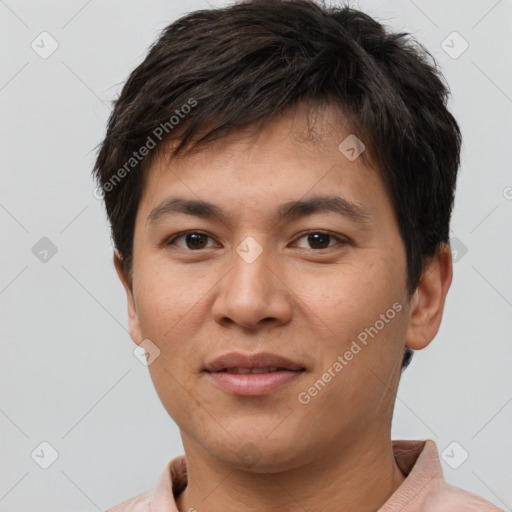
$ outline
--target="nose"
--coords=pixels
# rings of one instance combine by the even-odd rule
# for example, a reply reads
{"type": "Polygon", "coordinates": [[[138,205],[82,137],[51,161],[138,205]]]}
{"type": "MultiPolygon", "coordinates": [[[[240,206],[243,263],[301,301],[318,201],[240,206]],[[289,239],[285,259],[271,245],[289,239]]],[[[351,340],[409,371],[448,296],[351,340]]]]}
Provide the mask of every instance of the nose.
{"type": "Polygon", "coordinates": [[[219,284],[212,310],[213,317],[216,322],[224,326],[235,324],[245,329],[253,331],[265,325],[269,326],[273,323],[277,325],[285,324],[290,321],[292,313],[292,293],[280,274],[279,269],[270,258],[269,249],[264,249],[258,257],[252,261],[241,256],[235,251],[229,263],[231,268],[219,284]]]}

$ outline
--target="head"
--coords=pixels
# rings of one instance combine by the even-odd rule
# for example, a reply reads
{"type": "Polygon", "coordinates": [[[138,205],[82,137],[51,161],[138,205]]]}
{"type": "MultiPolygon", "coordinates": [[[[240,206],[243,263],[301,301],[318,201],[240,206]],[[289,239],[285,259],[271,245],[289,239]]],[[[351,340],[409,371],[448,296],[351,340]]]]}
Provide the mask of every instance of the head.
{"type": "Polygon", "coordinates": [[[413,350],[424,348],[437,334],[452,273],[448,242],[461,140],[458,125],[447,109],[448,88],[431,55],[406,33],[394,34],[366,14],[348,7],[326,7],[309,0],[251,0],[223,8],[193,12],[167,27],[142,62],[131,74],[114,106],[94,169],[111,224],[116,269],[127,293],[131,337],[137,345],[147,338],[161,353],[148,368],[159,396],[187,440],[218,456],[234,438],[239,449],[248,440],[260,449],[266,470],[316,454],[318,442],[331,443],[343,433],[348,443],[379,418],[389,427],[398,379],[413,350]],[[213,387],[203,369],[212,358],[234,350],[246,352],[275,352],[300,362],[306,369],[297,381],[271,395],[239,399],[213,387]],[[269,438],[264,425],[278,425],[288,413],[291,417],[269,438]],[[329,415],[330,421],[318,427],[318,414],[329,415]],[[165,205],[169,198],[188,200],[165,205]]]}

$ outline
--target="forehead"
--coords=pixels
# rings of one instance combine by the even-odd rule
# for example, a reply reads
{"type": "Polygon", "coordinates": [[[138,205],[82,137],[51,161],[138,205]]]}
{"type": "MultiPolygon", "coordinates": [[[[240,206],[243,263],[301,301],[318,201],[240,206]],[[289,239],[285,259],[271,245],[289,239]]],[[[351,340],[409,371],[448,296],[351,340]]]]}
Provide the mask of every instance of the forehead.
{"type": "Polygon", "coordinates": [[[276,214],[282,214],[282,203],[312,196],[332,196],[342,193],[345,200],[354,203],[375,202],[375,196],[386,194],[378,172],[372,165],[363,142],[358,140],[334,109],[324,108],[312,109],[303,105],[262,127],[250,127],[236,132],[177,157],[172,157],[171,142],[154,160],[147,172],[140,209],[147,217],[172,194],[184,198],[220,203],[227,209],[238,207],[246,209],[252,206],[259,206],[260,214],[271,209],[278,203],[280,209],[276,214]]]}

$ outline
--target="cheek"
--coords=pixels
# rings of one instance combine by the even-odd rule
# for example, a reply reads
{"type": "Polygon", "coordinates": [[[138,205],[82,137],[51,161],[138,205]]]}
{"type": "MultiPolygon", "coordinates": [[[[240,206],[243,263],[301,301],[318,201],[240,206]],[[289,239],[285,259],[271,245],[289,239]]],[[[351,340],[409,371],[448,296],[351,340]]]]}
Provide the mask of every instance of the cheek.
{"type": "Polygon", "coordinates": [[[384,316],[388,310],[387,323],[382,320],[367,320],[366,315],[352,318],[346,322],[338,322],[336,331],[337,337],[327,346],[318,347],[318,354],[322,364],[311,376],[303,390],[310,398],[310,403],[305,408],[311,417],[322,417],[323,436],[337,438],[341,429],[349,439],[358,435],[362,426],[369,426],[377,419],[382,422],[383,418],[382,414],[387,415],[392,411],[394,380],[399,369],[405,331],[403,318],[404,308],[392,318],[396,309],[383,308],[384,316]]]}
{"type": "Polygon", "coordinates": [[[311,385],[328,372],[324,389],[321,382],[318,387],[322,389],[317,400],[317,406],[322,410],[332,410],[334,414],[344,415],[348,409],[360,409],[361,414],[371,414],[386,392],[386,386],[391,376],[395,374],[403,345],[407,326],[405,297],[401,277],[395,268],[376,258],[367,264],[362,260],[356,263],[338,267],[331,275],[313,278],[302,276],[297,293],[307,306],[302,313],[310,319],[310,326],[318,331],[316,338],[322,341],[316,347],[319,365],[311,379],[311,385]]]}
{"type": "Polygon", "coordinates": [[[162,344],[167,345],[175,338],[178,342],[186,335],[189,339],[202,324],[198,317],[208,298],[208,293],[216,282],[213,276],[200,275],[196,270],[192,270],[187,273],[187,269],[182,266],[154,261],[145,268],[155,269],[151,273],[145,272],[137,282],[136,304],[139,321],[143,335],[151,339],[159,340],[162,344]]]}
{"type": "Polygon", "coordinates": [[[330,268],[325,267],[318,272],[309,274],[305,272],[290,274],[289,281],[294,292],[300,300],[297,302],[304,304],[303,314],[309,317],[316,315],[319,321],[329,328],[331,335],[356,335],[359,330],[372,325],[396,300],[401,301],[403,297],[402,278],[397,275],[397,265],[392,265],[376,256],[370,254],[369,257],[354,258],[349,262],[343,262],[330,268]]]}
{"type": "Polygon", "coordinates": [[[139,293],[137,299],[137,310],[142,334],[144,338],[149,338],[160,350],[159,355],[148,368],[153,384],[162,404],[172,418],[181,426],[188,417],[202,418],[201,408],[194,399],[194,379],[198,378],[194,373],[195,352],[198,346],[193,342],[198,339],[197,333],[201,325],[199,318],[201,307],[206,292],[199,281],[194,287],[189,285],[190,281],[175,271],[164,272],[160,271],[147,276],[139,281],[139,293]]]}
{"type": "Polygon", "coordinates": [[[192,398],[185,390],[193,389],[194,371],[197,365],[196,358],[197,345],[193,341],[198,339],[197,333],[203,324],[200,320],[201,299],[206,293],[200,286],[190,286],[178,274],[166,275],[161,273],[147,276],[144,281],[139,280],[139,293],[137,297],[137,312],[143,339],[150,339],[159,349],[159,355],[148,367],[156,392],[167,411],[172,417],[179,416],[181,411],[194,406],[192,398]]]}

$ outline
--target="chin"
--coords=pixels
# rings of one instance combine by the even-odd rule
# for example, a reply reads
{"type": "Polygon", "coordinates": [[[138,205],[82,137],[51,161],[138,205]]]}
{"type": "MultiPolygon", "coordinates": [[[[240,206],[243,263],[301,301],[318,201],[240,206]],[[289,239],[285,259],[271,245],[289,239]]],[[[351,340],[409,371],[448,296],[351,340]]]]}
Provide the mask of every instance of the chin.
{"type": "Polygon", "coordinates": [[[217,445],[204,447],[216,458],[239,470],[257,473],[276,473],[296,468],[304,465],[317,450],[313,449],[302,449],[297,440],[283,432],[280,436],[273,435],[271,439],[267,437],[267,433],[260,436],[247,434],[251,432],[249,428],[238,436],[229,437],[226,441],[228,448],[224,441],[217,445]]]}

